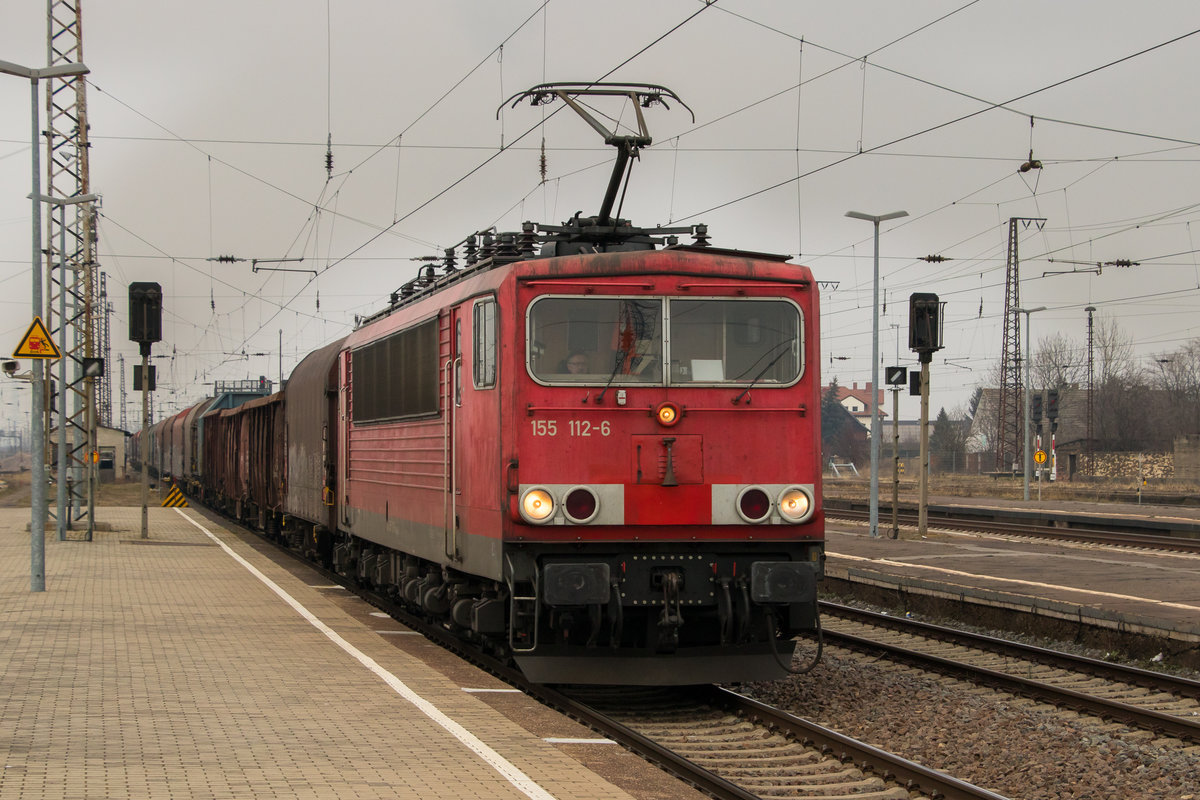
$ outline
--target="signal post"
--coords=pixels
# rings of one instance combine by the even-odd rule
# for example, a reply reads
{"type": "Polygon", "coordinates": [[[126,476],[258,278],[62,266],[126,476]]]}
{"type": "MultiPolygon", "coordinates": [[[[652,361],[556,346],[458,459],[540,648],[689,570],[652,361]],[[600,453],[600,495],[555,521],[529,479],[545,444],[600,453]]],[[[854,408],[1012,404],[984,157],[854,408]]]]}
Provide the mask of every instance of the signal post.
{"type": "Polygon", "coordinates": [[[919,377],[919,391],[921,398],[920,443],[919,512],[918,531],[921,536],[927,535],[928,474],[929,470],[929,373],[932,354],[943,347],[943,321],[942,306],[936,294],[926,293],[915,293],[910,296],[910,324],[909,337],[910,349],[918,353],[921,370],[919,377]]]}
{"type": "Polygon", "coordinates": [[[161,340],[162,291],[159,283],[147,282],[136,282],[129,285],[129,340],[139,343],[142,360],[139,385],[142,395],[142,425],[141,448],[142,482],[141,539],[148,539],[149,462],[149,393],[152,389],[149,361],[152,344],[161,340]]]}
{"type": "Polygon", "coordinates": [[[892,525],[889,539],[898,539],[898,504],[900,463],[899,454],[899,403],[900,387],[908,381],[907,368],[900,365],[885,368],[885,379],[893,396],[893,468],[892,517],[892,525]]]}

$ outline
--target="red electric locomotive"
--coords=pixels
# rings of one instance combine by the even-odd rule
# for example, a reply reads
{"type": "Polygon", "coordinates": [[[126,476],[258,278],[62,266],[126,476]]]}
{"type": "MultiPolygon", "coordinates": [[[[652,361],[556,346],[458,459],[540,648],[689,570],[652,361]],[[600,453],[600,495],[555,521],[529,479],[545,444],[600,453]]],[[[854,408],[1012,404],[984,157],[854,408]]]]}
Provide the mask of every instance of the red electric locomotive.
{"type": "MultiPolygon", "coordinates": [[[[816,585],[822,573],[824,527],[821,503],[818,297],[811,273],[779,256],[710,248],[705,228],[639,229],[609,216],[626,159],[650,138],[636,137],[606,136],[621,153],[600,216],[464,241],[468,264],[458,269],[452,247],[439,277],[433,267],[395,294],[388,309],[366,320],[341,343],[336,362],[336,431],[320,422],[333,476],[319,487],[333,520],[313,527],[308,541],[341,571],[378,585],[479,638],[502,642],[528,677],[545,682],[670,684],[778,678],[792,661],[792,635],[817,629],[816,585]],[[696,237],[690,246],[663,237],[686,230],[696,237]]],[[[547,86],[523,94],[538,102],[558,98],[573,105],[578,94],[625,94],[637,108],[671,93],[657,86],[547,86]]]]}
{"type": "Polygon", "coordinates": [[[282,392],[228,410],[218,401],[194,416],[203,425],[199,483],[207,500],[364,584],[371,585],[511,656],[533,681],[574,683],[677,684],[765,679],[785,675],[793,656],[793,635],[818,630],[816,586],[823,569],[824,520],[821,504],[818,296],[810,271],[779,256],[711,248],[705,227],[639,229],[610,215],[629,158],[648,143],[640,109],[673,94],[659,86],[545,85],[520,95],[541,103],[560,98],[603,130],[574,100],[578,95],[622,95],[638,110],[639,135],[605,137],[620,153],[599,215],[550,227],[527,223],[519,234],[475,234],[447,251],[441,274],[431,265],[392,296],[390,306],[299,363],[282,392]],[[693,244],[677,244],[680,233],[692,233],[693,244]]]}

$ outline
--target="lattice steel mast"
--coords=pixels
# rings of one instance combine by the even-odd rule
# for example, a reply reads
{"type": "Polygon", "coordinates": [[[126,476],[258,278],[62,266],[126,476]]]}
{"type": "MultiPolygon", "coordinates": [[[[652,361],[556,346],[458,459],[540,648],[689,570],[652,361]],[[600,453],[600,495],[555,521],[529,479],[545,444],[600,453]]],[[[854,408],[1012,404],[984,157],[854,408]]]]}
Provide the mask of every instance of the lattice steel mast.
{"type": "MultiPolygon", "coordinates": [[[[99,319],[99,353],[111,375],[111,343],[110,339],[111,325],[111,316],[113,312],[113,304],[108,300],[107,283],[107,274],[101,270],[99,274],[99,298],[98,307],[101,312],[99,319]]],[[[99,425],[111,428],[113,423],[113,403],[112,380],[102,379],[99,383],[99,425]]]]}
{"type": "Polygon", "coordinates": [[[995,467],[999,472],[1013,467],[1022,451],[1022,424],[1021,395],[1022,390],[1019,309],[1020,305],[1019,288],[1018,222],[1027,228],[1031,224],[1043,225],[1045,218],[1010,218],[1008,236],[1005,303],[1003,322],[1003,346],[1001,363],[995,450],[996,458],[995,467]]]}
{"type": "MultiPolygon", "coordinates": [[[[87,519],[87,538],[91,538],[93,524],[95,467],[88,455],[95,450],[95,378],[84,376],[83,359],[96,356],[95,318],[96,310],[95,206],[90,201],[71,205],[60,205],[47,216],[47,269],[49,274],[46,318],[51,335],[63,352],[58,375],[60,385],[54,424],[66,433],[66,469],[60,456],[54,468],[60,488],[57,515],[60,540],[73,519],[87,519]]],[[[47,171],[46,194],[62,200],[89,195],[89,167],[85,80],[80,76],[52,77],[47,83],[47,171]]],[[[48,0],[48,65],[83,62],[81,1],[48,0]]]]}
{"type": "Polygon", "coordinates": [[[1093,315],[1096,310],[1094,306],[1088,305],[1085,310],[1088,316],[1087,329],[1087,384],[1086,407],[1086,432],[1084,473],[1089,476],[1095,476],[1094,443],[1093,414],[1094,378],[1094,338],[1093,315]]]}

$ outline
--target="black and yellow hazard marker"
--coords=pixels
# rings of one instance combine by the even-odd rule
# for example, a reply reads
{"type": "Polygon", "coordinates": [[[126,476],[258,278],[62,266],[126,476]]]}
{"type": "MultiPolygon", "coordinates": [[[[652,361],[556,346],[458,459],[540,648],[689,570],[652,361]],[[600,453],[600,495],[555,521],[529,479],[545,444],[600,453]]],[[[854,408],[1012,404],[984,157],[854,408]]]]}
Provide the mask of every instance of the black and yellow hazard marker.
{"type": "Polygon", "coordinates": [[[186,499],[178,485],[174,485],[162,502],[162,507],[189,507],[186,499]]]}

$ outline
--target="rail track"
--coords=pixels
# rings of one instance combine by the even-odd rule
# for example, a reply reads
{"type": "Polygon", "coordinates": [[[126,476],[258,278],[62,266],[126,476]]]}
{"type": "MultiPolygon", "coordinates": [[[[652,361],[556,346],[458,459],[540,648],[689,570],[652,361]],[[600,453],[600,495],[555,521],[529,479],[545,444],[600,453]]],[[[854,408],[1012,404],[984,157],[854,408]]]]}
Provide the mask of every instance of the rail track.
{"type": "MultiPolygon", "coordinates": [[[[929,516],[928,523],[942,529],[955,530],[1053,540],[1103,544],[1113,546],[1160,549],[1175,552],[1200,553],[1200,539],[1186,536],[1128,531],[1128,522],[1116,523],[1110,528],[1099,527],[1095,520],[1087,520],[1088,527],[1083,525],[1067,527],[1063,522],[1052,523],[978,516],[953,516],[947,513],[929,516]]],[[[826,520],[868,521],[870,511],[855,504],[826,505],[826,520]]],[[[898,514],[898,524],[914,528],[918,523],[917,511],[901,509],[898,514]]],[[[880,510],[880,527],[890,526],[890,511],[880,510]]]]}
{"type": "MultiPolygon", "coordinates": [[[[888,800],[1002,798],[996,793],[972,785],[727,690],[709,686],[674,689],[574,687],[558,688],[529,684],[501,658],[481,652],[443,628],[413,616],[388,597],[378,595],[323,569],[324,577],[341,584],[402,622],[544,703],[567,714],[707,794],[718,799],[854,797],[888,800]]],[[[852,649],[1018,695],[1190,745],[1200,742],[1200,682],[1100,661],[830,603],[822,603],[827,645],[852,649]]]]}
{"type": "Polygon", "coordinates": [[[594,687],[566,690],[569,714],[589,718],[589,723],[630,747],[629,735],[659,754],[655,761],[717,798],[868,798],[872,800],[912,800],[919,798],[999,800],[1002,796],[906,760],[718,686],[673,689],[594,687]],[[715,778],[702,781],[683,775],[684,769],[693,776],[707,774],[715,778]],[[674,768],[666,766],[667,759],[676,764],[674,768]]]}
{"type": "Polygon", "coordinates": [[[1073,710],[1194,745],[1200,743],[1200,681],[1098,660],[894,616],[823,602],[821,606],[826,643],[887,655],[885,657],[1073,710]]]}
{"type": "Polygon", "coordinates": [[[405,625],[552,708],[570,716],[717,800],[751,800],[755,798],[843,798],[850,795],[865,800],[1006,800],[1004,796],[991,792],[718,686],[673,688],[621,687],[554,687],[530,683],[500,655],[485,652],[440,625],[415,615],[397,601],[312,562],[251,528],[241,529],[335,582],[405,625]]]}

